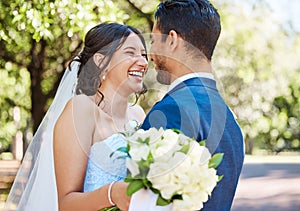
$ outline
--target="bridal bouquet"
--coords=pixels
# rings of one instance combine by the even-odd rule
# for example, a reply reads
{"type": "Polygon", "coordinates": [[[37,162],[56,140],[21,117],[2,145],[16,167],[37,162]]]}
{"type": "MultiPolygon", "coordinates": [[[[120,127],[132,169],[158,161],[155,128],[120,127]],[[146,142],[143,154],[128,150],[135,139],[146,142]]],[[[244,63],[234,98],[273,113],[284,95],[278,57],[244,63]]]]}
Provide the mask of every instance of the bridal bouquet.
{"type": "Polygon", "coordinates": [[[158,196],[156,203],[159,206],[164,206],[172,203],[172,210],[198,210],[203,207],[203,203],[207,201],[218,181],[222,180],[222,176],[218,176],[215,168],[220,164],[223,158],[223,154],[219,153],[212,156],[205,146],[205,141],[198,142],[193,139],[188,137],[176,130],[169,129],[165,130],[161,128],[159,129],[151,128],[147,130],[138,129],[133,135],[127,137],[127,147],[118,149],[126,153],[126,165],[129,171],[128,177],[124,180],[129,183],[126,194],[131,195],[139,190],[143,188],[149,189],[158,196]]]}

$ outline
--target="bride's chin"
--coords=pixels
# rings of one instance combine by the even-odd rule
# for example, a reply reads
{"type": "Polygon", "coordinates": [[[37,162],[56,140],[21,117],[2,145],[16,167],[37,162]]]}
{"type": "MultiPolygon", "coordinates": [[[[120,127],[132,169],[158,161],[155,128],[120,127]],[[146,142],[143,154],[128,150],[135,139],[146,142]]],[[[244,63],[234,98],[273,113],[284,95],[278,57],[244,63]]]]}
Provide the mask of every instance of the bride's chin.
{"type": "Polygon", "coordinates": [[[138,92],[142,90],[143,88],[143,79],[139,80],[133,79],[134,80],[130,79],[132,80],[129,79],[130,86],[131,86],[133,91],[136,92],[138,92]]]}
{"type": "Polygon", "coordinates": [[[143,84],[138,84],[140,85],[135,85],[133,88],[134,93],[138,93],[138,92],[142,91],[143,87],[143,84]]]}

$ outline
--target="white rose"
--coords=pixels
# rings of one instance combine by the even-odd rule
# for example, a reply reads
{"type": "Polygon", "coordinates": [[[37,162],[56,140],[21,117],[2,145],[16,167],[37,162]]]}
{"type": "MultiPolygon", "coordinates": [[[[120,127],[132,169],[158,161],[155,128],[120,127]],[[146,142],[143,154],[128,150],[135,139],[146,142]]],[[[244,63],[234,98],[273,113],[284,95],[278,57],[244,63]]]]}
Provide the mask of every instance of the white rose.
{"type": "Polygon", "coordinates": [[[165,157],[165,156],[169,157],[174,153],[172,152],[177,151],[181,148],[179,145],[178,138],[178,134],[173,131],[169,129],[164,132],[162,136],[164,138],[156,141],[157,142],[151,143],[150,149],[151,147],[151,152],[153,156],[154,159],[157,159],[161,157],[165,157]]]}
{"type": "Polygon", "coordinates": [[[171,183],[158,183],[154,185],[156,186],[152,186],[155,188],[160,190],[162,197],[168,200],[169,199],[171,199],[174,194],[179,192],[179,187],[173,184],[175,183],[171,182],[173,181],[171,180],[175,178],[172,176],[171,175],[169,182],[171,183]]]}
{"type": "Polygon", "coordinates": [[[178,134],[172,130],[170,129],[168,129],[164,131],[163,135],[164,139],[177,142],[179,137],[179,134],[178,134]]]}
{"type": "Polygon", "coordinates": [[[151,181],[153,187],[159,190],[163,198],[167,199],[171,199],[171,198],[175,193],[179,193],[178,192],[179,187],[176,184],[178,183],[173,180],[177,180],[176,179],[173,174],[169,172],[169,173],[162,175],[154,177],[149,178],[149,181],[151,181]]]}
{"type": "Polygon", "coordinates": [[[206,191],[208,194],[212,194],[211,193],[217,184],[218,178],[216,170],[212,168],[207,168],[205,169],[203,168],[199,170],[204,173],[202,174],[201,175],[201,182],[200,180],[201,185],[206,191]]]}
{"type": "Polygon", "coordinates": [[[140,137],[143,140],[150,136],[150,135],[143,130],[144,129],[140,129],[138,130],[132,135],[128,137],[127,136],[127,140],[130,144],[133,143],[131,144],[135,144],[139,143],[137,141],[140,137]]]}
{"type": "MultiPolygon", "coordinates": [[[[169,152],[167,156],[160,157],[157,159],[155,161],[152,165],[150,169],[151,171],[152,166],[160,170],[155,172],[156,173],[155,177],[158,174],[165,174],[169,172],[174,172],[172,173],[179,176],[182,175],[182,178],[190,168],[191,162],[188,156],[185,154],[181,152],[175,152],[175,155],[173,152],[169,152]]],[[[153,171],[152,169],[151,173],[153,171]]]]}
{"type": "Polygon", "coordinates": [[[161,176],[166,174],[171,171],[170,170],[168,162],[159,162],[155,161],[154,163],[150,164],[149,169],[150,167],[147,177],[149,180],[153,178],[151,177],[156,177],[161,176]]]}
{"type": "Polygon", "coordinates": [[[185,145],[189,143],[191,139],[183,134],[182,133],[178,135],[178,140],[180,145],[185,145]]]}
{"type": "Polygon", "coordinates": [[[134,161],[140,161],[142,159],[146,160],[148,157],[150,150],[149,146],[145,144],[141,144],[137,143],[136,144],[132,144],[130,147],[129,154],[134,161]]]}
{"type": "Polygon", "coordinates": [[[147,179],[152,182],[153,187],[159,190],[164,198],[169,199],[175,194],[181,194],[185,186],[190,185],[190,179],[187,173],[191,166],[191,162],[188,156],[181,152],[176,152],[169,160],[165,160],[161,159],[150,165],[150,170],[148,174],[147,179]]]}
{"type": "Polygon", "coordinates": [[[138,126],[138,122],[136,120],[133,120],[129,121],[126,125],[125,123],[124,129],[125,127],[125,133],[129,134],[127,135],[132,135],[135,131],[136,133],[136,130],[138,126]]]}
{"type": "Polygon", "coordinates": [[[188,173],[191,169],[191,161],[190,157],[185,154],[181,152],[177,152],[173,155],[175,156],[170,160],[170,166],[175,167],[174,171],[173,169],[175,176],[180,179],[180,182],[182,189],[187,185],[190,185],[190,181],[191,179],[189,174],[188,173]]]}
{"type": "Polygon", "coordinates": [[[174,194],[175,193],[179,193],[182,188],[181,186],[181,182],[178,180],[181,179],[175,176],[176,172],[174,169],[170,169],[170,166],[168,162],[155,162],[150,165],[150,169],[148,175],[147,174],[147,179],[152,183],[153,187],[159,190],[164,198],[166,199],[170,199],[174,194]]]}
{"type": "Polygon", "coordinates": [[[206,147],[202,146],[200,146],[198,142],[194,141],[193,140],[190,144],[190,146],[189,155],[195,164],[199,165],[203,165],[208,163],[211,157],[211,155],[209,151],[206,147]]]}
{"type": "Polygon", "coordinates": [[[134,177],[140,173],[139,168],[137,163],[131,159],[127,158],[126,161],[126,166],[129,171],[130,171],[132,176],[134,177]]]}
{"type": "Polygon", "coordinates": [[[164,129],[162,127],[158,129],[154,128],[151,128],[147,131],[150,135],[150,144],[152,144],[156,142],[161,140],[161,136],[162,137],[164,133],[164,129]]]}
{"type": "Polygon", "coordinates": [[[199,202],[203,203],[201,202],[206,202],[208,199],[208,194],[205,188],[198,184],[196,184],[195,183],[194,188],[192,191],[185,193],[190,195],[194,198],[191,199],[193,199],[195,204],[199,203],[199,202]]]}
{"type": "Polygon", "coordinates": [[[141,129],[137,130],[133,135],[128,137],[127,140],[131,143],[137,143],[137,141],[139,138],[143,140],[144,142],[148,137],[150,143],[153,143],[160,139],[164,132],[164,129],[162,128],[158,129],[154,128],[150,128],[149,130],[145,130],[141,129]]]}
{"type": "Polygon", "coordinates": [[[203,207],[203,203],[199,202],[200,201],[195,198],[197,197],[193,197],[192,195],[182,194],[183,200],[174,200],[173,202],[172,211],[182,211],[199,210],[203,207]]]}

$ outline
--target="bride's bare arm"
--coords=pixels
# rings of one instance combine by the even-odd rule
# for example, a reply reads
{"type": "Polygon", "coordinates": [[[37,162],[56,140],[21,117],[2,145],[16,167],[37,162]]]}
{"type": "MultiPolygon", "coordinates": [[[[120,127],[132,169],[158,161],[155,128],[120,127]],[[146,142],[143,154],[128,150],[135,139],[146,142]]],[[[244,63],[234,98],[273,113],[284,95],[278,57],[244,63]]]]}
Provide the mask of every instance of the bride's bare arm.
{"type": "MultiPolygon", "coordinates": [[[[95,118],[97,113],[87,96],[77,96],[69,101],[62,114],[59,118],[55,126],[54,133],[54,158],[56,178],[58,194],[59,211],[68,210],[79,210],[92,211],[111,206],[108,199],[108,184],[92,192],[82,193],[85,174],[87,166],[88,156],[95,128],[95,118]]],[[[129,206],[130,197],[126,196],[126,192],[127,184],[123,182],[117,182],[112,186],[111,193],[112,201],[122,210],[127,210],[129,206]]]]}

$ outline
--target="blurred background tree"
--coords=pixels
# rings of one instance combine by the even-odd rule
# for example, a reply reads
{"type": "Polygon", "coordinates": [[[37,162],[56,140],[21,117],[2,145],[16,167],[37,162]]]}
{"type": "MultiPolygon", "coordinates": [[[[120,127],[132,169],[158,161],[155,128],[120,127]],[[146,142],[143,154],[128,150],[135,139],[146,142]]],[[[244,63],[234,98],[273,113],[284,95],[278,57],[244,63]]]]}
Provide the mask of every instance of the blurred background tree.
{"type": "MultiPolygon", "coordinates": [[[[12,142],[18,131],[22,131],[25,147],[33,134],[51,103],[61,77],[69,59],[81,50],[84,33],[98,22],[111,21],[132,25],[140,29],[145,34],[150,33],[153,23],[153,14],[159,1],[133,0],[105,0],[91,1],[83,0],[79,1],[71,0],[14,0],[0,0],[0,78],[1,82],[0,87],[0,151],[9,151],[12,142]]],[[[300,151],[300,113],[299,109],[300,89],[299,81],[300,61],[300,35],[290,24],[283,22],[275,16],[266,1],[262,0],[229,1],[211,0],[219,10],[222,20],[222,33],[213,59],[213,63],[219,86],[225,99],[237,116],[245,137],[247,153],[251,154],[257,149],[262,149],[271,152],[280,152],[286,150],[293,150],[300,151]]],[[[146,84],[150,88],[144,99],[139,102],[146,111],[165,93],[166,87],[160,85],[153,80],[155,73],[150,63],[150,69],[146,78],[146,84]]]]}
{"type": "Polygon", "coordinates": [[[285,150],[300,150],[300,141],[299,94],[300,45],[300,33],[294,30],[292,25],[276,15],[267,1],[248,1],[238,1],[228,2],[216,1],[222,17],[223,28],[217,49],[213,60],[215,69],[220,81],[219,85],[222,86],[224,96],[237,116],[240,124],[244,133],[246,145],[246,154],[252,154],[254,149],[260,149],[272,152],[279,152],[285,150]]]}
{"type": "Polygon", "coordinates": [[[48,0],[30,0],[32,1],[18,0],[15,1],[8,0],[0,2],[0,8],[1,12],[0,19],[0,56],[0,78],[3,82],[0,86],[0,115],[1,128],[0,135],[0,151],[7,151],[18,130],[23,132],[27,132],[24,137],[25,149],[32,135],[37,128],[44,115],[51,103],[61,78],[70,58],[80,51],[84,35],[90,28],[98,23],[108,21],[113,21],[140,26],[141,31],[150,31],[153,23],[152,14],[158,2],[153,1],[152,4],[145,4],[145,1],[117,1],[105,0],[107,1],[67,0],[54,1],[48,0]],[[138,2],[147,5],[139,8],[135,5],[138,2]],[[16,119],[17,113],[20,113],[21,117],[16,119]]]}

